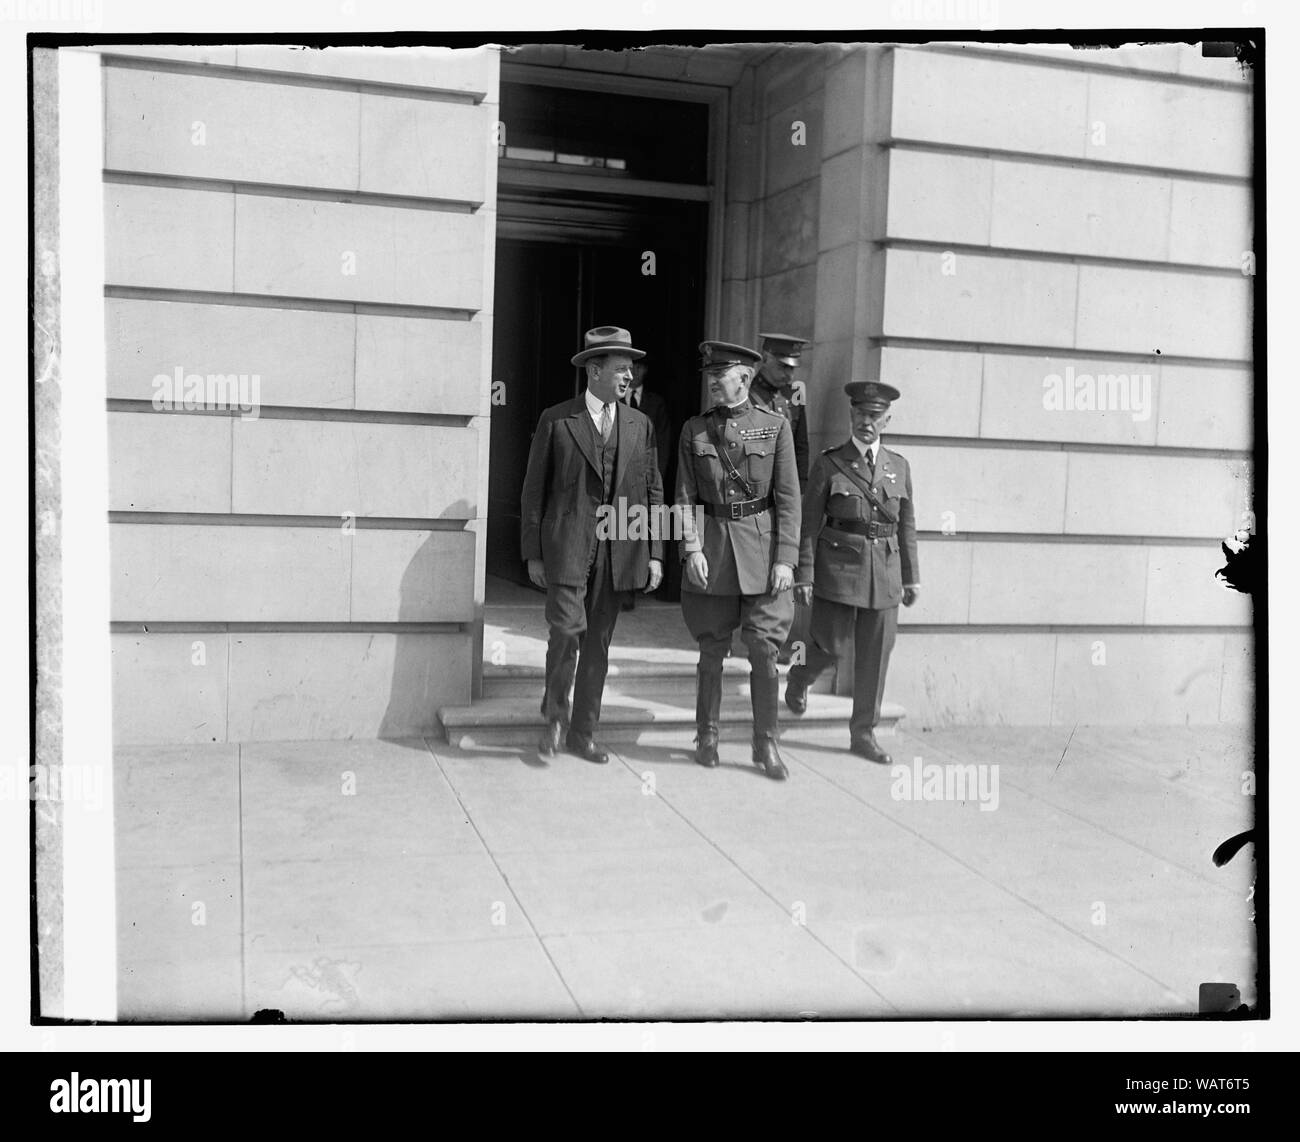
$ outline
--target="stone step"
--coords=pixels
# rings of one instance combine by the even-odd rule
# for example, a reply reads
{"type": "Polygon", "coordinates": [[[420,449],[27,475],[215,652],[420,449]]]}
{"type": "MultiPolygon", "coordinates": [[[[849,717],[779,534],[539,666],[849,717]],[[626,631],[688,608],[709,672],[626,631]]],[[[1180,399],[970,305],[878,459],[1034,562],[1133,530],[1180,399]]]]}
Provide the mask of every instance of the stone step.
{"type": "MultiPolygon", "coordinates": [[[[544,723],[538,708],[539,686],[526,698],[510,696],[483,699],[468,706],[444,707],[438,713],[447,742],[459,748],[506,744],[531,750],[544,723]]],[[[606,688],[597,739],[613,742],[636,742],[646,732],[680,731],[683,744],[692,742],[695,730],[695,694],[693,672],[690,686],[673,693],[640,693],[636,698],[606,688]]],[[[807,713],[797,718],[782,704],[780,710],[783,727],[843,728],[846,735],[852,699],[828,694],[810,693],[807,713]]],[[[723,694],[720,722],[720,737],[725,740],[748,740],[752,732],[752,712],[746,682],[745,693],[723,694]]],[[[885,703],[877,734],[892,734],[905,712],[901,706],[885,703]]]]}
{"type": "MultiPolygon", "coordinates": [[[[693,657],[691,661],[611,664],[606,681],[605,694],[629,696],[693,694],[696,681],[696,666],[693,657]]],[[[539,701],[546,673],[541,666],[498,666],[486,664],[483,675],[483,699],[518,698],[539,701]]],[[[748,696],[750,670],[747,658],[730,658],[724,661],[723,694],[748,696]]],[[[832,693],[833,672],[828,671],[813,688],[814,693],[832,693]]],[[[782,677],[781,689],[783,695],[788,665],[779,667],[782,677]]]]}

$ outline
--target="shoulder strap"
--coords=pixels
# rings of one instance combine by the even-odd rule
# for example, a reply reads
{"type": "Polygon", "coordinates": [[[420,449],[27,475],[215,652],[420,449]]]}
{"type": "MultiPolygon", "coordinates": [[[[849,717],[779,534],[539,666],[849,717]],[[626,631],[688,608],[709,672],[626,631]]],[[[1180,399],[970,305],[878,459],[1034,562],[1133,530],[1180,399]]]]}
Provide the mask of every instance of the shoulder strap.
{"type": "Polygon", "coordinates": [[[890,523],[898,524],[898,517],[889,511],[876,495],[869,482],[863,479],[860,474],[847,465],[841,457],[830,453],[823,453],[831,463],[844,475],[863,491],[866,497],[872,504],[890,523]]]}
{"type": "Polygon", "coordinates": [[[747,499],[754,499],[753,488],[740,473],[731,459],[722,436],[719,418],[711,414],[705,414],[709,432],[712,437],[720,460],[726,469],[729,476],[737,481],[743,490],[747,499]]]}

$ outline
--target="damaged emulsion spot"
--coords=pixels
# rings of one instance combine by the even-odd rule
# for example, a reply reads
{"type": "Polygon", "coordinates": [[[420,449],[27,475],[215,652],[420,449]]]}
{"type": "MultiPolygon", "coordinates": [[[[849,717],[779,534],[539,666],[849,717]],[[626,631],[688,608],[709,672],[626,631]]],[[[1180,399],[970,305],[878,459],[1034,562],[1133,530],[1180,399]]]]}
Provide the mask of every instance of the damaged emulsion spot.
{"type": "MultiPolygon", "coordinates": [[[[1259,564],[1259,547],[1253,525],[1253,513],[1247,513],[1247,518],[1232,540],[1223,542],[1221,548],[1227,561],[1224,567],[1216,571],[1216,579],[1231,589],[1253,596],[1259,564]]],[[[1213,851],[1212,858],[1215,867],[1221,867],[1227,863],[1247,844],[1255,842],[1255,829],[1251,828],[1224,841],[1213,851]]]]}
{"type": "Polygon", "coordinates": [[[1233,858],[1246,844],[1255,842],[1255,830],[1252,828],[1229,838],[1220,844],[1214,851],[1212,857],[1213,862],[1216,867],[1221,867],[1233,858]]]}
{"type": "Polygon", "coordinates": [[[1239,531],[1233,541],[1226,541],[1221,544],[1221,548],[1227,561],[1225,566],[1216,571],[1215,578],[1231,589],[1253,595],[1256,580],[1258,561],[1257,556],[1258,546],[1254,532],[1244,532],[1239,531]]]}

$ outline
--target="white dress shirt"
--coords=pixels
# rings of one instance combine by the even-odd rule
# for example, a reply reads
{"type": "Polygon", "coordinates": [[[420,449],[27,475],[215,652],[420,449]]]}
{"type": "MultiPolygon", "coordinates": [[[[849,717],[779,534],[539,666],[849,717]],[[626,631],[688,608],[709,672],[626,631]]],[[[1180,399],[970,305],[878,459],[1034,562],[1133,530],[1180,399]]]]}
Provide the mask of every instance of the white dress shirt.
{"type": "MultiPolygon", "coordinates": [[[[870,453],[870,462],[874,468],[878,461],[878,453],[880,445],[880,438],[878,437],[869,445],[865,444],[855,436],[852,436],[853,442],[863,459],[867,459],[868,453],[870,453]]],[[[919,588],[920,582],[904,584],[904,588],[919,588]]]]}
{"type": "Polygon", "coordinates": [[[880,438],[878,437],[869,445],[866,444],[853,435],[852,440],[860,455],[865,459],[870,452],[870,462],[874,468],[878,458],[878,452],[880,445],[880,438]]]}
{"type": "MultiPolygon", "coordinates": [[[[599,434],[602,426],[602,416],[605,405],[588,390],[584,391],[587,409],[599,434]]],[[[614,413],[613,406],[615,402],[610,402],[611,424],[612,426],[614,413]]]]}

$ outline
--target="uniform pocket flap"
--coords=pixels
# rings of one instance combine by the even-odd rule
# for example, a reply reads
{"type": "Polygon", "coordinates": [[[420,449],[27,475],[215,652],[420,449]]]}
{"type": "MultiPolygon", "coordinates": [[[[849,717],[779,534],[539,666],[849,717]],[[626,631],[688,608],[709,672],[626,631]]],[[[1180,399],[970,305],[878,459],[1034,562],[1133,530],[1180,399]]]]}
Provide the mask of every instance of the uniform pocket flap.
{"type": "Polygon", "coordinates": [[[767,441],[743,441],[743,447],[744,455],[748,455],[766,456],[771,449],[771,444],[767,441]]]}
{"type": "Polygon", "coordinates": [[[837,556],[847,556],[861,554],[869,541],[863,536],[848,532],[827,528],[820,533],[818,541],[819,548],[829,549],[830,553],[837,556]]]}
{"type": "Polygon", "coordinates": [[[706,456],[717,457],[718,453],[716,448],[711,442],[696,440],[692,442],[693,454],[697,456],[706,456]]]}
{"type": "Polygon", "coordinates": [[[860,498],[864,498],[864,494],[861,488],[846,476],[838,474],[832,474],[828,490],[828,496],[835,496],[839,495],[860,498]]]}

